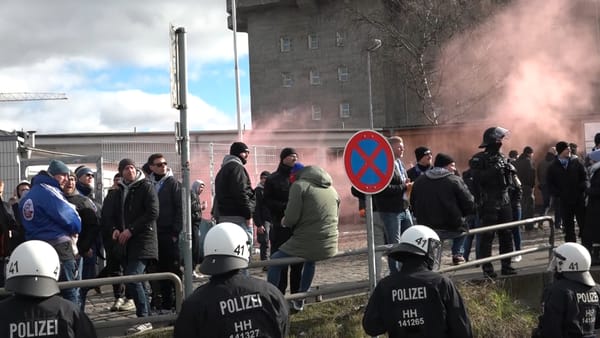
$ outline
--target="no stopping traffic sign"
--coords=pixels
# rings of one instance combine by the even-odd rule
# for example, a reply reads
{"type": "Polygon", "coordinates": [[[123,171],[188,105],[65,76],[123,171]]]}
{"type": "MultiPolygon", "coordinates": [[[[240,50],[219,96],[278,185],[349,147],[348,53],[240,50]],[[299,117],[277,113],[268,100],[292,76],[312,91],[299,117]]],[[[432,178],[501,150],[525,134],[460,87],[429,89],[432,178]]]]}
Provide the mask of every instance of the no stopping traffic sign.
{"type": "Polygon", "coordinates": [[[344,165],[346,173],[352,185],[358,190],[366,194],[374,194],[379,192],[386,188],[392,179],[394,169],[394,158],[392,149],[387,139],[381,134],[371,130],[362,130],[353,135],[346,144],[344,151],[344,165]]]}

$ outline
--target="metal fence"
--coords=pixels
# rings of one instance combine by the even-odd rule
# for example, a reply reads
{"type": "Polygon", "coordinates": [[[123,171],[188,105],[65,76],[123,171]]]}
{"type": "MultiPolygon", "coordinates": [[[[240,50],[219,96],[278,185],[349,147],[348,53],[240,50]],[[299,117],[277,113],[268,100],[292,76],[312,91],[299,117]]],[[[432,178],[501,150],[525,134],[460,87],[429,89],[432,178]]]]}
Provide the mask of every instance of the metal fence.
{"type": "MultiPolygon", "coordinates": [[[[182,282],[177,275],[170,273],[153,273],[140,275],[99,278],[78,281],[60,282],[58,286],[62,289],[76,287],[91,287],[131,282],[140,282],[154,280],[170,280],[175,284],[176,307],[176,313],[138,318],[127,318],[93,323],[97,329],[114,327],[124,327],[146,322],[158,323],[163,322],[173,322],[180,310],[184,295],[182,282]]],[[[516,226],[547,222],[550,229],[550,234],[547,243],[524,249],[494,256],[470,261],[460,265],[442,268],[438,272],[445,273],[470,268],[474,266],[520,255],[526,255],[542,251],[548,251],[548,262],[552,257],[552,251],[555,246],[555,232],[552,216],[542,216],[518,221],[476,228],[468,231],[465,235],[474,235],[486,232],[512,228],[516,226]]],[[[291,294],[285,296],[287,300],[306,298],[313,298],[318,302],[322,301],[322,296],[344,293],[358,294],[368,292],[370,285],[374,285],[373,281],[365,280],[347,282],[341,281],[333,284],[319,285],[307,292],[291,294]]],[[[286,265],[305,262],[305,259],[297,257],[290,257],[261,261],[251,262],[248,268],[253,268],[277,265],[286,265]]],[[[343,257],[360,255],[367,253],[368,248],[361,248],[343,251],[328,260],[343,257]]],[[[375,251],[380,252],[389,252],[398,246],[397,244],[376,246],[375,251]]],[[[0,295],[6,295],[4,288],[0,288],[0,295]]]]}

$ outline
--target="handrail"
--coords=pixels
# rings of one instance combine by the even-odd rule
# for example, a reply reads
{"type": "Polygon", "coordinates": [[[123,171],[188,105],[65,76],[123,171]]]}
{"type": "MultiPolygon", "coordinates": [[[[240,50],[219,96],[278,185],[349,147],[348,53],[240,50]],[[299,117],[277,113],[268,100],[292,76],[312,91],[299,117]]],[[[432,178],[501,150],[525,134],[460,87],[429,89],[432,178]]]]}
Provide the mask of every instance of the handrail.
{"type": "MultiPolygon", "coordinates": [[[[121,276],[97,278],[73,281],[64,281],[58,283],[59,289],[64,289],[80,287],[94,287],[103,285],[107,285],[158,280],[169,280],[173,282],[175,291],[175,313],[163,315],[154,315],[146,317],[120,319],[100,322],[93,321],[95,328],[107,328],[121,326],[128,326],[148,322],[159,322],[174,321],[181,308],[183,300],[183,285],[180,278],[176,274],[168,272],[162,272],[160,273],[151,273],[136,275],[121,276]]],[[[0,295],[9,293],[4,288],[0,288],[0,295]]]]}
{"type": "Polygon", "coordinates": [[[109,285],[123,283],[129,283],[159,280],[169,280],[173,282],[175,287],[175,305],[177,313],[181,307],[183,300],[183,288],[181,280],[176,274],[168,272],[162,272],[158,273],[150,273],[135,275],[108,277],[79,280],[58,282],[59,289],[64,289],[80,287],[92,287],[104,285],[109,285]]]}
{"type": "MultiPolygon", "coordinates": [[[[464,232],[464,236],[478,234],[493,231],[516,227],[517,226],[546,221],[550,223],[550,228],[549,247],[544,247],[550,249],[549,254],[550,258],[554,246],[555,230],[553,224],[553,218],[550,216],[540,216],[532,218],[493,225],[474,228],[464,232]]],[[[283,258],[279,258],[263,261],[250,262],[249,268],[269,266],[287,265],[306,262],[306,259],[299,257],[287,257],[283,258]]],[[[362,248],[358,249],[351,249],[340,252],[328,259],[332,259],[349,256],[367,253],[368,248],[362,248]]],[[[399,246],[399,244],[388,244],[384,245],[379,245],[375,247],[375,251],[380,252],[388,252],[399,246]]],[[[507,255],[510,257],[519,255],[518,251],[514,251],[507,255]]],[[[481,260],[473,261],[473,262],[486,263],[481,260]]],[[[493,259],[492,261],[508,257],[501,256],[502,258],[493,259]]],[[[464,265],[467,263],[459,265],[459,267],[464,265]]],[[[466,266],[470,267],[471,265],[466,266]]]]}
{"type": "MultiPolygon", "coordinates": [[[[175,286],[176,312],[172,314],[135,318],[129,318],[105,321],[94,321],[94,327],[99,328],[109,328],[117,326],[124,326],[147,322],[163,322],[175,320],[183,302],[183,285],[180,278],[173,273],[164,272],[136,275],[109,277],[63,282],[58,283],[60,289],[79,287],[91,287],[103,285],[154,280],[171,280],[175,286]]],[[[550,232],[548,243],[529,248],[471,261],[455,266],[444,267],[438,272],[446,273],[469,268],[478,265],[519,255],[525,255],[541,251],[548,250],[550,259],[554,248],[555,232],[552,216],[542,216],[523,220],[475,228],[465,232],[465,235],[472,235],[509,228],[522,225],[540,222],[549,222],[550,232]]],[[[301,298],[316,297],[317,302],[321,300],[320,296],[344,292],[360,290],[368,291],[371,284],[368,280],[361,280],[344,283],[340,283],[319,285],[306,292],[291,294],[284,296],[288,300],[301,298]]],[[[298,257],[287,257],[263,261],[250,262],[249,268],[254,268],[277,265],[285,265],[306,262],[306,259],[298,257]]],[[[363,254],[367,253],[367,248],[347,250],[340,252],[330,259],[363,254]]],[[[397,244],[375,246],[375,250],[379,252],[388,252],[398,246],[397,244]]],[[[0,295],[6,292],[4,288],[0,288],[0,295]]]]}

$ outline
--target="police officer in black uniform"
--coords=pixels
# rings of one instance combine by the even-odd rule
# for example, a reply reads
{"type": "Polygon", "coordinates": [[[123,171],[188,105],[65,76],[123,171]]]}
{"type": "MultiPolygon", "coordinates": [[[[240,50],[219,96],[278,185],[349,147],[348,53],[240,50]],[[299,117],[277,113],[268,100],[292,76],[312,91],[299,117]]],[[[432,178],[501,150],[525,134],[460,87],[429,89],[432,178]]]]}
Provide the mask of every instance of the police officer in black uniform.
{"type": "Polygon", "coordinates": [[[406,230],[401,237],[399,246],[389,254],[402,263],[401,271],[386,277],[379,282],[369,299],[362,322],[365,332],[371,336],[375,336],[387,333],[390,338],[399,337],[472,338],[472,328],[462,298],[450,279],[434,271],[439,265],[441,253],[441,243],[438,236],[431,228],[421,225],[414,225],[406,230]]]}
{"type": "Polygon", "coordinates": [[[196,289],[192,295],[185,300],[175,324],[174,338],[205,337],[287,337],[289,326],[289,308],[281,292],[274,286],[266,281],[245,275],[240,269],[247,269],[251,247],[247,233],[236,224],[224,222],[215,226],[208,231],[204,244],[205,257],[200,267],[202,274],[211,275],[209,282],[196,289]]]}
{"type": "MultiPolygon", "coordinates": [[[[509,222],[513,220],[511,202],[509,194],[509,187],[514,186],[513,182],[516,178],[516,170],[500,152],[502,141],[508,133],[508,130],[500,127],[490,127],[483,133],[483,141],[479,148],[484,148],[484,150],[474,155],[469,163],[473,179],[473,192],[481,221],[481,225],[485,226],[509,222]]],[[[510,229],[497,230],[499,241],[499,250],[501,254],[512,252],[513,248],[512,238],[510,229]]],[[[486,232],[481,234],[480,253],[482,258],[491,257],[492,245],[494,237],[494,232],[486,232]]],[[[511,258],[501,260],[501,274],[506,275],[513,275],[517,272],[511,265],[511,258]]],[[[497,276],[491,263],[483,263],[482,268],[484,276],[493,278],[497,276]]]]}
{"type": "Polygon", "coordinates": [[[596,284],[589,271],[591,263],[591,258],[587,249],[579,244],[570,242],[561,245],[554,250],[554,257],[550,263],[548,270],[554,272],[554,282],[544,290],[542,302],[542,314],[539,318],[538,328],[534,329],[532,337],[596,337],[596,331],[600,326],[600,305],[599,301],[600,287],[596,284]]]}
{"type": "Polygon", "coordinates": [[[15,293],[11,297],[0,302],[0,337],[14,338],[23,337],[55,337],[62,338],[97,337],[93,324],[84,312],[77,306],[59,295],[58,280],[60,269],[59,258],[54,248],[44,241],[30,240],[19,245],[11,254],[7,271],[6,290],[15,293]]]}

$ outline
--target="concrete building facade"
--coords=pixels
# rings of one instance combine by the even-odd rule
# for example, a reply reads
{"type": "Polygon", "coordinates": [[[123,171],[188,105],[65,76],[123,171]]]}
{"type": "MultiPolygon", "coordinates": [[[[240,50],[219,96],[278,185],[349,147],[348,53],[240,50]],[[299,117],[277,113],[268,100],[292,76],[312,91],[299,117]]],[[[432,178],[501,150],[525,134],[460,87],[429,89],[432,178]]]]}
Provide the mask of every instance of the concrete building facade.
{"type": "MultiPolygon", "coordinates": [[[[408,113],[416,110],[411,108],[406,96],[405,83],[399,79],[397,68],[386,56],[393,52],[385,47],[385,41],[372,25],[360,21],[353,13],[382,13],[384,8],[380,0],[363,1],[359,0],[332,1],[328,0],[238,0],[237,5],[237,31],[248,32],[252,122],[254,128],[267,125],[275,129],[288,129],[292,127],[308,129],[355,129],[368,128],[370,124],[367,49],[376,38],[384,40],[382,48],[371,53],[371,64],[373,123],[375,127],[419,125],[419,115],[408,113]]],[[[231,5],[228,0],[228,10],[231,14],[231,5]]]]}

